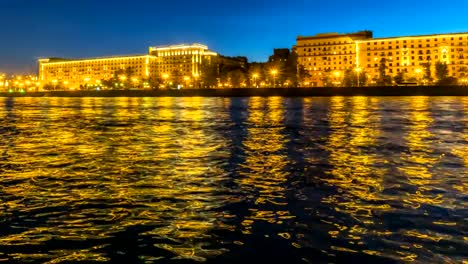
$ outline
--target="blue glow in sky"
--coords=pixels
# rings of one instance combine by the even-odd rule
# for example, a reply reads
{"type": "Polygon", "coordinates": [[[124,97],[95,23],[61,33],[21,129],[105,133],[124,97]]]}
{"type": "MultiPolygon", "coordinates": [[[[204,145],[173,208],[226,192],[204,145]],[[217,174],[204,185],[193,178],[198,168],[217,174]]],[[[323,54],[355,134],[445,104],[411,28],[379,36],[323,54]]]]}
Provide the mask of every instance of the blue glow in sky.
{"type": "Polygon", "coordinates": [[[230,56],[247,56],[250,61],[265,61],[272,52],[273,48],[292,48],[298,35],[312,35],[325,32],[351,32],[368,29],[373,31],[375,37],[456,32],[468,32],[468,0],[353,0],[218,0],[35,0],[0,0],[0,72],[35,72],[37,57],[69,57],[73,58],[128,54],[146,54],[148,46],[196,42],[206,44],[214,51],[230,56]]]}

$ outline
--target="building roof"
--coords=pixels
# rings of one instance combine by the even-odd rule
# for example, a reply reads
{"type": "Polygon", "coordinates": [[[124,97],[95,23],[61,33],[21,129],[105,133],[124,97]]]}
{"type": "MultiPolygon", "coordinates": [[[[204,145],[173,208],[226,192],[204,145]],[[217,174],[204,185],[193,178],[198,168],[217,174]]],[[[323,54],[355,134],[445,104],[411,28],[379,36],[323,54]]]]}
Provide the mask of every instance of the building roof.
{"type": "Polygon", "coordinates": [[[208,49],[208,46],[201,44],[197,43],[193,43],[191,44],[182,44],[170,45],[158,46],[150,47],[150,50],[167,50],[182,49],[195,48],[208,49]]]}
{"type": "Polygon", "coordinates": [[[437,37],[445,36],[464,35],[468,35],[468,32],[459,32],[455,33],[445,33],[431,34],[421,35],[403,36],[384,37],[383,37],[362,40],[357,40],[360,41],[364,41],[362,42],[369,41],[376,41],[389,39],[393,39],[412,38],[418,38],[437,37]]]}
{"type": "Polygon", "coordinates": [[[297,40],[317,39],[326,39],[340,37],[352,37],[350,38],[357,37],[363,37],[372,38],[373,33],[371,32],[373,31],[364,30],[366,31],[362,31],[351,33],[320,33],[313,36],[299,36],[298,35],[297,40]]]}

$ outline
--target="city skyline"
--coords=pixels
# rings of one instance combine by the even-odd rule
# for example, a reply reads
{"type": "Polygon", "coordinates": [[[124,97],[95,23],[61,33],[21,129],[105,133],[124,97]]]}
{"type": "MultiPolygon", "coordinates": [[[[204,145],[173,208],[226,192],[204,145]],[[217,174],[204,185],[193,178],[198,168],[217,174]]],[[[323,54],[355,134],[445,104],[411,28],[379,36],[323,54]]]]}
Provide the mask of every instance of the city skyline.
{"type": "Polygon", "coordinates": [[[82,1],[76,6],[52,0],[37,3],[28,0],[8,1],[0,3],[0,22],[11,26],[3,28],[5,41],[0,42],[0,72],[15,73],[36,73],[37,58],[54,57],[78,58],[128,54],[143,54],[145,46],[198,42],[206,44],[222,54],[229,56],[246,56],[251,61],[265,61],[275,48],[290,48],[295,44],[297,36],[305,36],[328,32],[346,33],[362,30],[370,30],[374,32],[374,37],[384,37],[459,32],[468,32],[468,23],[464,20],[463,11],[468,5],[465,1],[453,1],[449,4],[439,1],[413,1],[409,4],[405,4],[401,1],[391,1],[384,5],[365,0],[351,2],[339,0],[315,3],[303,1],[293,1],[286,4],[279,1],[248,1],[242,0],[235,3],[219,3],[209,0],[200,1],[195,4],[185,1],[177,1],[170,3],[152,3],[148,1],[134,1],[131,5],[125,1],[101,1],[97,4],[87,0],[82,1]],[[413,26],[408,28],[408,18],[413,26]]]}

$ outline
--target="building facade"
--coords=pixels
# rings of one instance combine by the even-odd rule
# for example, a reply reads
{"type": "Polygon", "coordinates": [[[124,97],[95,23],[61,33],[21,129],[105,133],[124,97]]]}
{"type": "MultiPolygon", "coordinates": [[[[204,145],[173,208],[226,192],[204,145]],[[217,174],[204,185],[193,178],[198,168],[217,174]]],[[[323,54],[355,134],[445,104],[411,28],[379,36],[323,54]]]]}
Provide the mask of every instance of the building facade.
{"type": "Polygon", "coordinates": [[[213,57],[219,56],[218,54],[209,50],[207,46],[199,44],[194,44],[190,45],[178,45],[155,47],[149,47],[149,54],[160,59],[157,65],[157,72],[165,76],[195,76],[199,76],[201,73],[203,63],[211,63],[213,57]]]}
{"type": "Polygon", "coordinates": [[[366,72],[369,76],[371,82],[378,78],[380,62],[385,58],[386,74],[390,76],[394,76],[401,72],[408,78],[419,81],[423,79],[425,72],[425,67],[429,66],[432,78],[436,79],[435,75],[436,71],[435,67],[437,62],[447,63],[449,76],[461,79],[465,77],[467,73],[468,59],[468,33],[455,33],[453,34],[443,34],[401,37],[387,38],[380,38],[357,41],[358,55],[356,62],[356,66],[366,72]]]}
{"type": "Polygon", "coordinates": [[[120,78],[125,79],[130,78],[130,76],[125,76],[124,72],[130,70],[132,80],[136,83],[152,78],[158,78],[181,83],[185,79],[185,84],[188,78],[198,78],[201,73],[201,69],[200,65],[205,61],[209,63],[213,57],[219,56],[218,54],[208,50],[208,47],[200,44],[191,44],[189,45],[178,45],[149,48],[149,54],[143,55],[79,59],[67,59],[57,58],[41,59],[38,61],[39,73],[39,81],[42,87],[48,85],[53,87],[59,85],[65,89],[75,90],[82,89],[91,85],[96,86],[114,77],[117,72],[121,72],[120,78]]]}
{"type": "Polygon", "coordinates": [[[380,74],[379,68],[382,62],[385,66],[385,73],[389,76],[394,76],[400,73],[407,79],[412,79],[420,82],[424,76],[425,68],[430,64],[431,77],[436,80],[435,67],[437,62],[447,63],[450,76],[457,78],[466,78],[468,62],[468,33],[439,34],[383,38],[374,38],[371,31],[362,31],[357,33],[347,34],[321,34],[310,37],[298,37],[295,49],[298,56],[298,62],[311,74],[306,85],[315,86],[323,86],[326,79],[335,80],[334,84],[339,84],[346,70],[350,70],[365,73],[369,84],[375,84],[380,74]]]}
{"type": "Polygon", "coordinates": [[[52,58],[39,60],[39,80],[42,85],[60,85],[70,89],[79,89],[89,85],[99,84],[104,80],[112,78],[117,71],[131,68],[133,72],[132,76],[136,79],[143,79],[147,78],[156,71],[159,58],[149,55],[139,55],[135,56],[127,56],[83,59],[72,60],[68,59],[52,58]]]}
{"type": "Polygon", "coordinates": [[[298,63],[304,67],[309,72],[310,76],[307,81],[306,85],[315,86],[319,86],[323,85],[323,77],[333,72],[338,78],[347,68],[351,68],[355,67],[357,58],[357,40],[362,40],[372,38],[372,32],[368,31],[356,32],[358,33],[346,34],[330,33],[322,34],[318,34],[314,36],[306,37],[298,36],[296,46],[292,49],[296,51],[298,58],[298,63]]]}

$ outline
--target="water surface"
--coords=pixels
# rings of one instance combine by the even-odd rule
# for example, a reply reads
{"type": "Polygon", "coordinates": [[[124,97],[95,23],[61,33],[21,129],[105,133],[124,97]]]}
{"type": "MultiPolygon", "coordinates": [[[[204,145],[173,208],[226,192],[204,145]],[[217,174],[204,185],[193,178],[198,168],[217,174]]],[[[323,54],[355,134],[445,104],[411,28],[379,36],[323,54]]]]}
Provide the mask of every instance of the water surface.
{"type": "Polygon", "coordinates": [[[0,263],[23,263],[117,262],[126,263],[395,263],[459,263],[468,259],[468,97],[405,97],[255,98],[0,98],[0,263]]]}

